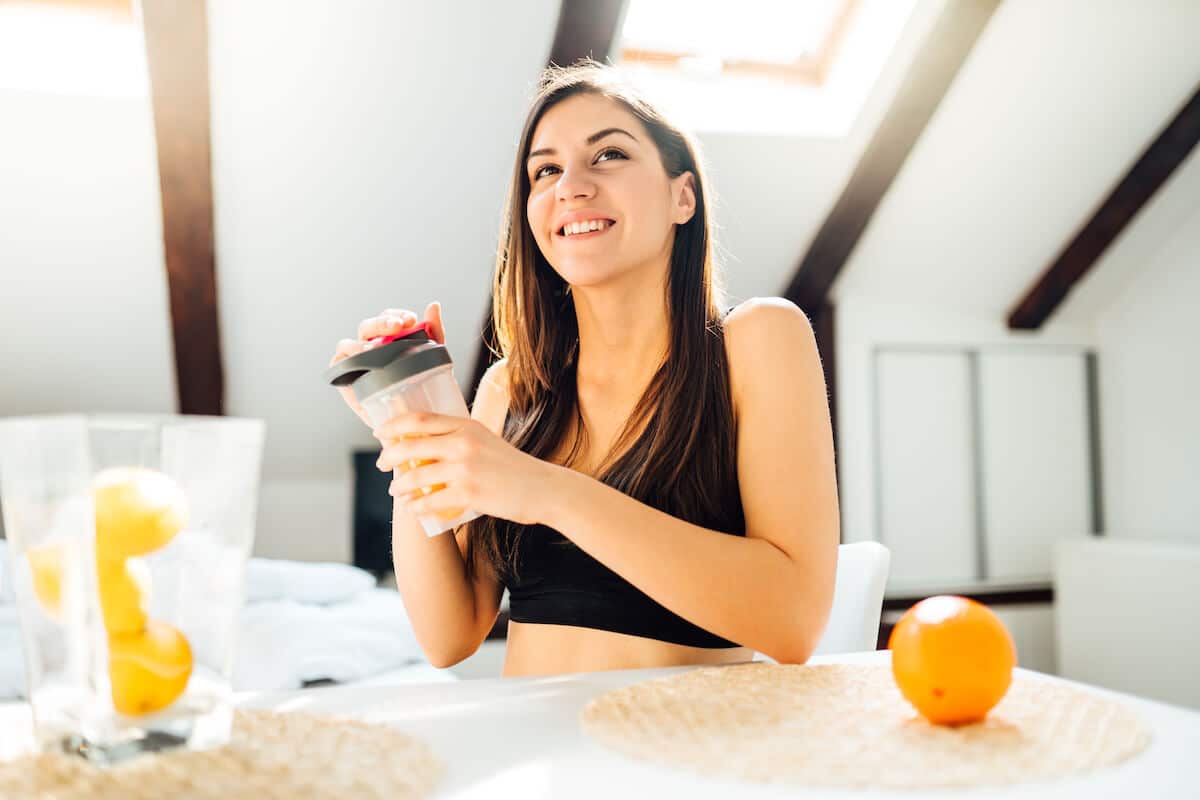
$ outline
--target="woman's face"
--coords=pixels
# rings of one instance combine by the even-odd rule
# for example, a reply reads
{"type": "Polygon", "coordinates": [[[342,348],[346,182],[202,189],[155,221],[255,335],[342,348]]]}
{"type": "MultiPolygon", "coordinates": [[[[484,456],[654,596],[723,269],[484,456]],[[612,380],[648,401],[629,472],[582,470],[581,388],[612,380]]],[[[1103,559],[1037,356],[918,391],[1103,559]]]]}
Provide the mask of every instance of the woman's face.
{"type": "Polygon", "coordinates": [[[596,94],[579,94],[558,103],[543,115],[533,134],[526,167],[531,187],[527,203],[527,218],[538,247],[557,273],[572,287],[596,286],[622,277],[635,269],[667,269],[675,225],[687,222],[696,210],[691,172],[669,179],[657,149],[638,119],[617,102],[596,94]]]}

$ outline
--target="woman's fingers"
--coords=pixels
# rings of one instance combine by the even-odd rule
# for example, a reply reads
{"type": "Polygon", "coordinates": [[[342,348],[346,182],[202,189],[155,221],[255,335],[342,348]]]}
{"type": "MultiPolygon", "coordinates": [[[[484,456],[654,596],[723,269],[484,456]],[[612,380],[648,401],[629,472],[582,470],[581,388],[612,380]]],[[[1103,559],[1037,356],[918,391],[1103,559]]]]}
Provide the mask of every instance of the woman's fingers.
{"type": "Polygon", "coordinates": [[[338,342],[335,353],[330,362],[330,366],[362,351],[363,347],[363,343],[353,339],[343,339],[338,342]]]}
{"type": "Polygon", "coordinates": [[[425,320],[429,325],[429,332],[431,337],[440,344],[445,344],[445,338],[444,327],[442,319],[440,302],[434,301],[428,305],[425,311],[425,320]]]}
{"type": "Polygon", "coordinates": [[[414,493],[427,494],[429,490],[435,487],[442,487],[454,481],[458,474],[458,470],[454,465],[441,462],[431,462],[403,471],[394,478],[389,487],[389,494],[393,496],[410,495],[414,493]]]}
{"type": "Polygon", "coordinates": [[[415,438],[403,439],[382,448],[380,455],[377,461],[377,467],[382,471],[392,470],[414,462],[434,461],[447,457],[446,443],[437,437],[421,437],[415,438]]]}
{"type": "Polygon", "coordinates": [[[416,322],[416,316],[413,312],[402,309],[387,309],[381,315],[361,321],[357,332],[358,340],[366,340],[390,334],[412,325],[416,322]]]}
{"type": "Polygon", "coordinates": [[[461,417],[430,412],[405,412],[393,416],[372,432],[383,444],[388,445],[406,437],[439,436],[456,432],[472,424],[471,420],[461,417]]]}

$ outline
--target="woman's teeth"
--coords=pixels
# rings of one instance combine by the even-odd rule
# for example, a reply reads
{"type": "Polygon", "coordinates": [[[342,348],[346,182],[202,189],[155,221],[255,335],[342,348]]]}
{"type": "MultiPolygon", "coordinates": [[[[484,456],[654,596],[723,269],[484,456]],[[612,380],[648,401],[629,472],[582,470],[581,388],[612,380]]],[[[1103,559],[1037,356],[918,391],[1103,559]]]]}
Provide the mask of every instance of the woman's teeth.
{"type": "Polygon", "coordinates": [[[566,224],[563,228],[563,235],[568,236],[595,231],[602,231],[607,229],[611,223],[606,220],[590,220],[590,221],[571,223],[566,224]]]}

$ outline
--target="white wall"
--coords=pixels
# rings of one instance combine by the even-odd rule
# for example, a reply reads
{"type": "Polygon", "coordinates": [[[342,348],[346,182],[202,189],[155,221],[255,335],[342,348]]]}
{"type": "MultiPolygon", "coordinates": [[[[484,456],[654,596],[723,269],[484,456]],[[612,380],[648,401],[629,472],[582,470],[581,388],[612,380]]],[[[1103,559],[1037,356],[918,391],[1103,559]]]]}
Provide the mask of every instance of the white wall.
{"type": "Polygon", "coordinates": [[[1200,201],[1189,219],[1146,261],[1126,285],[1122,294],[1096,321],[1099,368],[1107,532],[1116,537],[1200,540],[1200,351],[1200,201]]]}
{"type": "Polygon", "coordinates": [[[0,375],[0,416],[78,410],[170,411],[176,407],[172,348],[162,244],[160,198],[149,98],[67,96],[0,89],[0,375]]]}
{"type": "Polygon", "coordinates": [[[872,449],[873,415],[871,396],[872,351],[882,345],[955,346],[1040,346],[1061,345],[1084,349],[1094,344],[1093,334],[1088,327],[1050,323],[1044,331],[1035,334],[1010,332],[1001,318],[890,301],[867,295],[844,295],[837,298],[835,327],[836,347],[838,438],[837,445],[843,537],[848,542],[874,539],[875,479],[872,449]]]}

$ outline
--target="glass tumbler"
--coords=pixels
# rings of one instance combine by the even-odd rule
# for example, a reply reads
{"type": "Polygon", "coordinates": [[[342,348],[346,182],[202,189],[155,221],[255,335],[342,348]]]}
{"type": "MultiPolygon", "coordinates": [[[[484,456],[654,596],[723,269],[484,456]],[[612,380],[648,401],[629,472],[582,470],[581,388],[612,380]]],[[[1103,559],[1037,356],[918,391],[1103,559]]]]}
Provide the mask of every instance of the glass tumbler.
{"type": "Polygon", "coordinates": [[[66,751],[100,763],[113,763],[143,752],[179,747],[205,750],[229,741],[232,718],[230,683],[246,564],[253,542],[264,425],[260,420],[219,417],[155,415],[61,415],[0,419],[0,494],[25,658],[27,695],[32,708],[36,741],[44,751],[66,751]]]}

